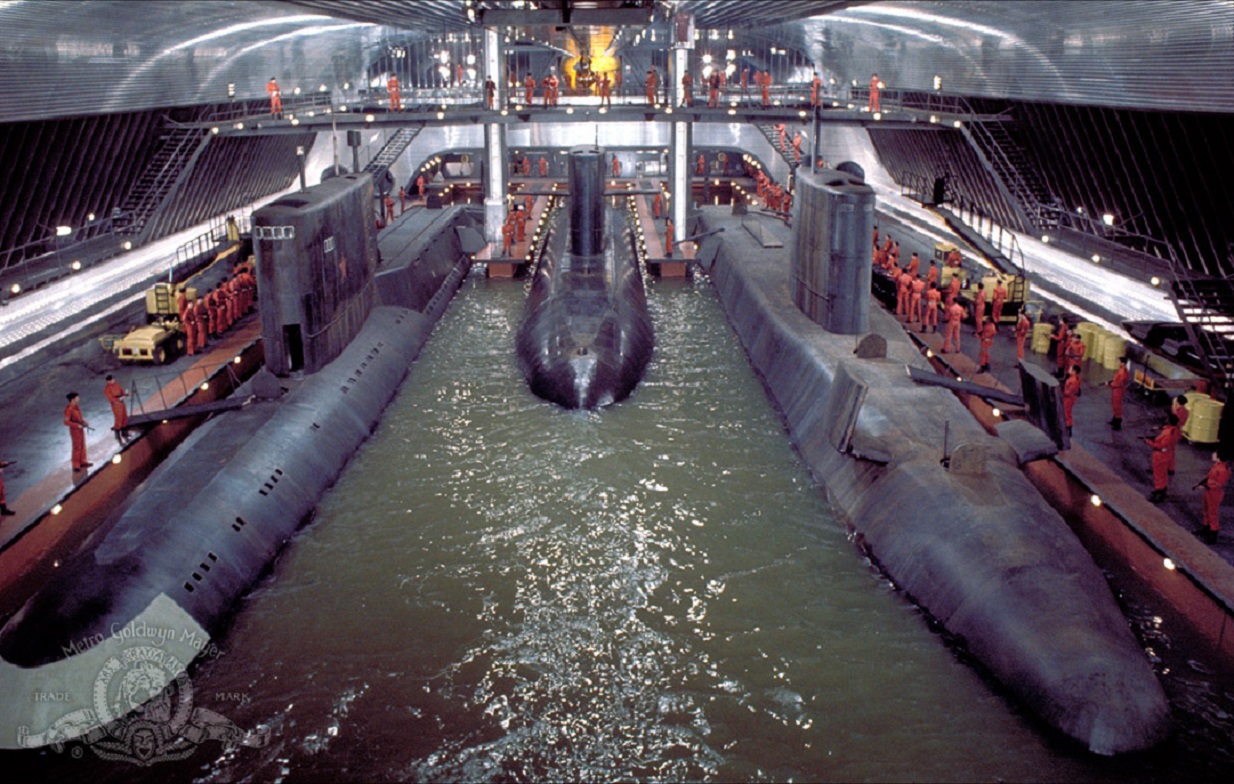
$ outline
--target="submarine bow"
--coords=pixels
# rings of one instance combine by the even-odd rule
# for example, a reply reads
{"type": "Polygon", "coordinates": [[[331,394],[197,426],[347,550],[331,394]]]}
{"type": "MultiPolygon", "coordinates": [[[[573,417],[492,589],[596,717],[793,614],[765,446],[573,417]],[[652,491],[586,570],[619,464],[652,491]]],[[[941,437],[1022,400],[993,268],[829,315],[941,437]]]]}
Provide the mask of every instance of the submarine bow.
{"type": "Polygon", "coordinates": [[[635,238],[625,212],[604,205],[603,149],[581,146],[570,151],[570,190],[568,214],[554,206],[550,226],[531,286],[524,320],[515,339],[519,363],[533,394],[569,409],[602,407],[626,399],[642,379],[653,350],[654,337],[636,250],[635,238]]]}

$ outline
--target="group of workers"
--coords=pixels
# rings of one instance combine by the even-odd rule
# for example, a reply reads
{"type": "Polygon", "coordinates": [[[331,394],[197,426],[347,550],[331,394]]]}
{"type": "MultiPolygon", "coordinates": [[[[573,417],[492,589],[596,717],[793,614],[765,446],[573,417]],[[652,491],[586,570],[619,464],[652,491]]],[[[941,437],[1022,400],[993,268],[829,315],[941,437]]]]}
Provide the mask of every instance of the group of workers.
{"type": "Polygon", "coordinates": [[[256,280],[250,264],[246,262],[236,266],[231,275],[206,294],[190,298],[186,289],[182,287],[177,295],[177,312],[186,337],[186,354],[193,355],[203,350],[209,338],[218,338],[251,309],[256,297],[256,280]]]}
{"type": "Polygon", "coordinates": [[[543,107],[553,107],[559,105],[560,89],[560,83],[559,78],[551,72],[538,83],[532,74],[528,73],[523,81],[524,91],[524,103],[530,106],[534,101],[537,85],[541,88],[543,107]]]}
{"type": "Polygon", "coordinates": [[[526,238],[526,225],[529,215],[528,211],[516,206],[508,212],[507,218],[501,227],[502,241],[502,255],[511,258],[515,242],[524,242],[526,238]]]}

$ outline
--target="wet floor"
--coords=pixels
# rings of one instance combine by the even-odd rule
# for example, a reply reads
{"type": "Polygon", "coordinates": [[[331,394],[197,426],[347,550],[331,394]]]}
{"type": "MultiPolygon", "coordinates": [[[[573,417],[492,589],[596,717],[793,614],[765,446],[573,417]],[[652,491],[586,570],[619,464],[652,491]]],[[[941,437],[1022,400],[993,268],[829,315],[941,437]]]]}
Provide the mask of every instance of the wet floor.
{"type": "MultiPolygon", "coordinates": [[[[217,642],[223,654],[193,671],[193,700],[244,727],[268,726],[268,744],[226,752],[209,740],[188,760],[148,766],[47,752],[31,763],[38,777],[56,780],[343,781],[444,780],[1143,781],[1207,777],[1220,762],[1221,719],[1152,755],[1114,761],[1092,759],[1044,733],[950,651],[916,610],[861,558],[797,457],[706,283],[654,283],[649,293],[658,346],[644,383],[627,402],[600,412],[566,412],[531,396],[516,369],[512,340],[522,312],[523,290],[517,283],[489,283],[479,272],[469,278],[377,430],[261,585],[239,604],[235,621],[217,642]]],[[[1200,695],[1201,711],[1220,711],[1221,695],[1200,695]]]]}

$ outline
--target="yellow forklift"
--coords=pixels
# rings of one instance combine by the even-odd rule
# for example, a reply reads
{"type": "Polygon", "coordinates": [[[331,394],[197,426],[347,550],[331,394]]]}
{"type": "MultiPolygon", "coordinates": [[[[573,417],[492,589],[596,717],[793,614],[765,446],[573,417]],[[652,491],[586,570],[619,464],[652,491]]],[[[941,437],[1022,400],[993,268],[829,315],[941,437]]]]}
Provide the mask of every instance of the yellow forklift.
{"type": "Polygon", "coordinates": [[[181,355],[186,347],[186,337],[178,318],[177,297],[182,289],[189,301],[195,301],[197,296],[196,288],[159,282],[146,292],[146,324],[131,327],[128,332],[123,334],[111,333],[100,336],[101,346],[124,362],[149,362],[162,365],[181,355]]]}

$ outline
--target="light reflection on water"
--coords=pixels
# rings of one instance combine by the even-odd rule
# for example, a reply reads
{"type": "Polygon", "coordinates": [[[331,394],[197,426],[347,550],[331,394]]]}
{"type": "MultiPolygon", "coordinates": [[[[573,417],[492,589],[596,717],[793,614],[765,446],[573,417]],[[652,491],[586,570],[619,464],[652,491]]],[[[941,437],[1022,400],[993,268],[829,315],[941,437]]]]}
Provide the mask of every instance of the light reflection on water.
{"type": "Polygon", "coordinates": [[[375,434],[349,466],[311,524],[286,549],[268,580],[243,602],[234,625],[219,642],[227,655],[193,674],[198,701],[243,726],[271,725],[268,748],[238,750],[197,766],[192,774],[204,781],[569,780],[1075,780],[1102,776],[1103,768],[1056,748],[947,651],[914,610],[862,561],[796,457],[707,284],[657,284],[649,291],[658,346],[645,382],[627,402],[602,412],[567,412],[531,397],[510,354],[522,304],[522,287],[471,276],[375,434]]]}

